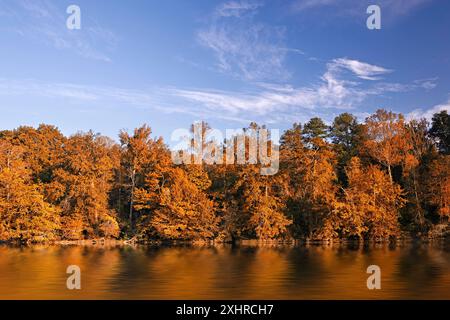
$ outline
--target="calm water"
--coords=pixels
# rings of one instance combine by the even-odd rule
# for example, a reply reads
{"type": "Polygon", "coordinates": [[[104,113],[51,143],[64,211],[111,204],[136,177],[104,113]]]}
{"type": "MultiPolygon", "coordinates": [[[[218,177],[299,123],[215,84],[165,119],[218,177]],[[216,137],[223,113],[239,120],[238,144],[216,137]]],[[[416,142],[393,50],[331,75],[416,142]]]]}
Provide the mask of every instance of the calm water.
{"type": "Polygon", "coordinates": [[[342,246],[315,246],[303,247],[286,246],[196,247],[79,247],[39,246],[28,248],[16,248],[0,246],[0,299],[6,299],[363,299],[399,299],[403,298],[424,299],[450,299],[450,249],[448,245],[428,245],[376,246],[352,248],[342,246]],[[366,267],[373,264],[379,265],[382,273],[382,290],[368,290],[366,286],[366,267]],[[82,271],[82,287],[80,291],[66,289],[67,265],[79,265],[82,271]]]}

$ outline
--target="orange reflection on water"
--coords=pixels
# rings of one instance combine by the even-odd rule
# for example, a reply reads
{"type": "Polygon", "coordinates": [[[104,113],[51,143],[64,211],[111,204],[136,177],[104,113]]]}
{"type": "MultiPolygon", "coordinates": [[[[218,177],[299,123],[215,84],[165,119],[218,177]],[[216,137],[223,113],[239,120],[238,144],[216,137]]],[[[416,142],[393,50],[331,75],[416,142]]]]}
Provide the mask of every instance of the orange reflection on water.
{"type": "Polygon", "coordinates": [[[14,247],[0,246],[0,299],[6,299],[409,299],[450,299],[450,258],[448,246],[442,245],[363,246],[351,247],[340,245],[336,246],[272,246],[164,247],[41,246],[27,247],[14,247]],[[381,266],[382,290],[368,290],[366,286],[367,277],[366,268],[373,264],[381,266]],[[66,285],[68,265],[78,265],[81,269],[82,290],[67,290],[66,285]]]}

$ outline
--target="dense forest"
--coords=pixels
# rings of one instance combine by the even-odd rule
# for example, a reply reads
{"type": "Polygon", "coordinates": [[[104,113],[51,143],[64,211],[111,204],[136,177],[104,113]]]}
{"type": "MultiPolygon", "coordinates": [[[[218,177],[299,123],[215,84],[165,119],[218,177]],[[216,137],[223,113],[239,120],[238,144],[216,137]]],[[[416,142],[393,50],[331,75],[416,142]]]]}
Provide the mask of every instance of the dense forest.
{"type": "MultiPolygon", "coordinates": [[[[352,114],[344,113],[336,117],[329,127],[318,117],[304,124],[295,124],[283,133],[278,146],[280,165],[277,175],[261,175],[259,164],[173,164],[170,150],[161,138],[154,138],[149,126],[145,125],[131,132],[120,131],[118,142],[90,131],[66,137],[55,126],[24,127],[0,132],[0,241],[40,242],[44,241],[107,238],[146,240],[203,240],[230,241],[242,239],[293,239],[316,240],[345,239],[378,240],[394,239],[409,235],[420,238],[438,235],[449,228],[450,206],[450,115],[445,111],[435,114],[429,124],[425,119],[408,121],[400,114],[379,110],[360,124],[352,114]]],[[[209,126],[203,122],[202,126],[207,133],[209,126]]],[[[226,141],[221,143],[221,148],[226,148],[226,141]]],[[[253,122],[249,128],[259,127],[253,122]]]]}

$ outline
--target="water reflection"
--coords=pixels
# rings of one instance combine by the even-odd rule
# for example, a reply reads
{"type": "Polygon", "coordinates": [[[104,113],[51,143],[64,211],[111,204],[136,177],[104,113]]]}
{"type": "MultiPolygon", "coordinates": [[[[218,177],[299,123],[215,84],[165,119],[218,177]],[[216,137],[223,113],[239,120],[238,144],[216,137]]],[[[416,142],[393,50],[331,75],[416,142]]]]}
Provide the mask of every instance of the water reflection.
{"type": "Polygon", "coordinates": [[[450,258],[448,245],[414,245],[389,246],[383,245],[373,246],[348,245],[328,246],[249,246],[233,247],[229,246],[211,247],[86,247],[36,246],[27,248],[0,246],[0,299],[7,299],[381,299],[432,299],[450,299],[450,258]],[[368,290],[366,286],[366,267],[372,264],[380,265],[382,274],[382,290],[368,290]],[[66,267],[73,264],[80,266],[82,273],[82,290],[66,290],[66,267]]]}

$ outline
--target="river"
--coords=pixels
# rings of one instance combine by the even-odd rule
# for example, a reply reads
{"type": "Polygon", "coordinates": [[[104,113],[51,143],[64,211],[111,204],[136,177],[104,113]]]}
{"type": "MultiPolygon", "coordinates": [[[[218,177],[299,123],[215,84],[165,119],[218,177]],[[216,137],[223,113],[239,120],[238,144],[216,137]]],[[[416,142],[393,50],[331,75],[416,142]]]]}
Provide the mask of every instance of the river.
{"type": "Polygon", "coordinates": [[[450,246],[445,244],[434,245],[426,244],[404,244],[400,245],[371,245],[297,246],[283,245],[243,246],[233,247],[228,245],[213,247],[179,246],[41,246],[22,247],[0,246],[0,299],[450,299],[450,246]],[[81,271],[81,290],[67,290],[66,281],[69,276],[66,272],[68,265],[78,265],[81,271]],[[366,282],[370,275],[366,272],[369,265],[378,265],[381,271],[381,290],[368,290],[366,282]]]}

